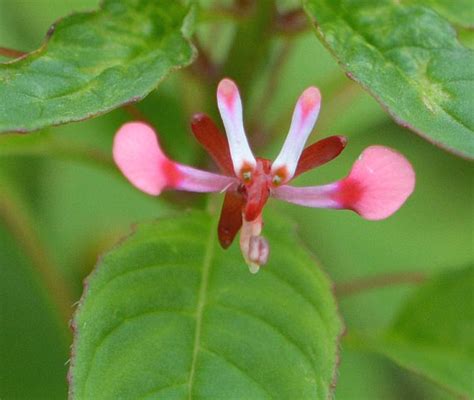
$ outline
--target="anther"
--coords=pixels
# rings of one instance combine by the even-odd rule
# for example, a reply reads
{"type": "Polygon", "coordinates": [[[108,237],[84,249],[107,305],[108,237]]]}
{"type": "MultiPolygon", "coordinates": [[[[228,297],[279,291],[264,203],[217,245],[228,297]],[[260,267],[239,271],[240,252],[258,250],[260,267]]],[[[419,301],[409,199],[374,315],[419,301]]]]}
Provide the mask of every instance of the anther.
{"type": "Polygon", "coordinates": [[[277,175],[274,175],[272,179],[272,184],[275,186],[279,186],[281,184],[282,180],[281,176],[277,175]]]}
{"type": "Polygon", "coordinates": [[[242,179],[247,183],[251,181],[252,177],[252,172],[250,171],[246,171],[242,172],[242,179]]]}

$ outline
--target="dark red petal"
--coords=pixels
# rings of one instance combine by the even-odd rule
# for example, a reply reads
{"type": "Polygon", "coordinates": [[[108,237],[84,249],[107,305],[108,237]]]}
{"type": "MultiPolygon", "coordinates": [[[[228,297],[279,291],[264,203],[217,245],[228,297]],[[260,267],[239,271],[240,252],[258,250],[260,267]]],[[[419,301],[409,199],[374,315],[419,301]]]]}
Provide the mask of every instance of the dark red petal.
{"type": "Polygon", "coordinates": [[[330,161],[339,155],[345,147],[347,140],[344,136],[332,136],[321,140],[311,145],[304,149],[298,162],[298,164],[293,178],[307,171],[324,164],[330,161]]]}
{"type": "Polygon", "coordinates": [[[231,245],[237,233],[240,229],[242,225],[242,211],[244,200],[243,196],[239,192],[231,191],[226,192],[218,226],[218,236],[221,246],[225,249],[231,245]]]}
{"type": "Polygon", "coordinates": [[[191,126],[193,133],[198,141],[210,155],[223,172],[234,177],[234,170],[227,138],[222,134],[210,117],[202,113],[193,115],[191,126]]]}

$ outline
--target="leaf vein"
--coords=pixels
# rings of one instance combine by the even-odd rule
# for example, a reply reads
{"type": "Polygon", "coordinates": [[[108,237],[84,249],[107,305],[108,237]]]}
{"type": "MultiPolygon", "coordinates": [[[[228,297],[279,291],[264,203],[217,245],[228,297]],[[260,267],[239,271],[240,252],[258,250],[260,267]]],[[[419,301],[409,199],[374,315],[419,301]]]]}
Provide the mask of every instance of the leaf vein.
{"type": "Polygon", "coordinates": [[[273,398],[273,397],[263,385],[254,378],[246,371],[243,369],[233,361],[218,353],[204,346],[201,346],[201,350],[202,350],[213,355],[218,358],[223,360],[224,361],[229,365],[236,369],[244,376],[249,380],[255,383],[270,399],[273,398]]]}
{"type": "Polygon", "coordinates": [[[189,390],[188,399],[192,399],[192,393],[197,362],[200,345],[203,313],[206,301],[206,294],[214,250],[215,234],[215,228],[211,222],[210,227],[210,232],[208,236],[208,240],[204,257],[201,278],[201,282],[199,290],[196,311],[196,320],[195,335],[191,365],[188,384],[189,390]]]}
{"type": "Polygon", "coordinates": [[[307,355],[301,347],[295,340],[285,333],[279,328],[268,321],[262,318],[261,316],[251,313],[247,310],[220,304],[216,304],[216,306],[232,311],[236,312],[251,318],[259,322],[268,327],[279,335],[283,338],[293,347],[300,353],[303,358],[310,366],[315,376],[317,376],[316,369],[312,359],[307,355]]]}
{"type": "MultiPolygon", "coordinates": [[[[123,318],[120,322],[111,329],[104,334],[96,345],[93,352],[90,364],[91,366],[94,365],[95,360],[100,349],[108,338],[116,331],[126,324],[130,322],[143,317],[152,315],[157,314],[180,314],[188,317],[192,316],[192,314],[179,310],[154,310],[140,313],[135,315],[123,318]]],[[[89,368],[85,377],[84,382],[85,393],[87,393],[87,388],[91,370],[93,368],[89,368]]]]}

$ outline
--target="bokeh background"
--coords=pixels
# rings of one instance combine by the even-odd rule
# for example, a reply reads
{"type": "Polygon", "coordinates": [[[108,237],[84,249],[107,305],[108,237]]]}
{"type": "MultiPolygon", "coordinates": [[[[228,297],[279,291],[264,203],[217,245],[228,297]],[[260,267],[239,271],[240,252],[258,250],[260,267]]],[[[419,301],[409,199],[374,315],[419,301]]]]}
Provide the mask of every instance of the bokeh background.
{"type": "MultiPolygon", "coordinates": [[[[156,200],[132,188],[113,167],[110,154],[113,135],[120,124],[133,118],[128,110],[120,109],[92,120],[46,129],[28,136],[4,135],[0,139],[0,399],[65,399],[67,391],[66,376],[72,335],[67,323],[82,292],[82,280],[92,269],[99,255],[128,232],[132,223],[156,218],[175,208],[204,207],[203,196],[168,194],[156,200]]],[[[334,134],[349,136],[349,145],[338,159],[300,178],[298,183],[313,184],[330,182],[345,175],[360,152],[369,144],[383,144],[401,151],[412,162],[417,174],[417,186],[414,194],[395,216],[383,222],[368,222],[349,212],[306,209],[272,201],[271,206],[296,219],[304,242],[313,250],[332,279],[341,287],[355,279],[390,274],[411,280],[467,265],[473,261],[473,167],[471,163],[445,152],[395,124],[371,97],[347,78],[310,30],[290,38],[277,36],[271,43],[271,58],[245,82],[237,81],[244,88],[245,114],[251,141],[263,156],[274,158],[285,137],[294,104],[300,92],[309,85],[319,85],[324,98],[320,119],[310,141],[334,134]],[[271,98],[263,95],[272,79],[275,86],[271,98]],[[277,79],[273,78],[275,62],[279,64],[277,79]]],[[[216,88],[206,88],[188,71],[179,71],[136,107],[158,128],[166,151],[178,161],[195,165],[208,165],[208,160],[190,135],[189,121],[193,112],[204,111],[216,116],[217,108],[205,95],[216,88]]],[[[343,340],[336,399],[448,399],[453,397],[424,379],[407,372],[382,357],[367,353],[343,340]]],[[[30,51],[39,47],[49,26],[55,20],[74,11],[91,10],[98,6],[98,0],[0,0],[0,46],[30,51]]],[[[339,292],[340,309],[349,332],[376,333],[389,325],[400,306],[417,286],[412,282],[352,293],[339,292]]],[[[217,60],[223,59],[236,25],[227,21],[220,23],[211,20],[198,32],[202,42],[217,60]]]]}

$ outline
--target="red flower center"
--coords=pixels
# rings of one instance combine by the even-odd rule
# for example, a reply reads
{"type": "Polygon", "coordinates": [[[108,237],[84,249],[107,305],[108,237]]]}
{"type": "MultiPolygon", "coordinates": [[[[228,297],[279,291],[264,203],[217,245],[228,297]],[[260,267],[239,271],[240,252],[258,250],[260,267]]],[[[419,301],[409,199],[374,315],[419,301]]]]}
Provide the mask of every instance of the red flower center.
{"type": "Polygon", "coordinates": [[[244,216],[247,221],[253,221],[260,215],[264,206],[268,199],[272,185],[273,174],[271,172],[271,160],[260,158],[256,158],[257,163],[255,168],[252,172],[250,179],[242,184],[241,190],[244,197],[244,216]]]}

